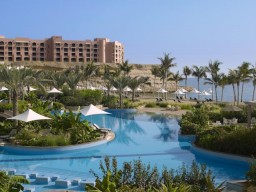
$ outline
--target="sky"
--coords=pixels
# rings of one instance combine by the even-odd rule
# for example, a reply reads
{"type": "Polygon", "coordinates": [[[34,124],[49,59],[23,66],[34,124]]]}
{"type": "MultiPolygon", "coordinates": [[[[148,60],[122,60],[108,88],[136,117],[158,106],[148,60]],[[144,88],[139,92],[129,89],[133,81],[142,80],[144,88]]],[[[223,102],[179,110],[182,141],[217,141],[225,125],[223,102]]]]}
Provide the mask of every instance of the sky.
{"type": "Polygon", "coordinates": [[[104,37],[108,38],[112,41],[118,41],[125,45],[125,59],[129,60],[129,63],[144,64],[160,64],[159,58],[163,57],[164,53],[168,53],[171,57],[175,57],[175,63],[178,65],[172,69],[173,73],[179,70],[181,73],[184,66],[207,66],[210,60],[218,60],[222,62],[221,69],[223,73],[229,69],[233,69],[240,65],[245,61],[256,64],[256,0],[138,0],[1,0],[0,23],[1,25],[0,34],[8,38],[22,37],[26,37],[34,39],[44,39],[56,35],[61,36],[66,40],[84,40],[104,37]]]}

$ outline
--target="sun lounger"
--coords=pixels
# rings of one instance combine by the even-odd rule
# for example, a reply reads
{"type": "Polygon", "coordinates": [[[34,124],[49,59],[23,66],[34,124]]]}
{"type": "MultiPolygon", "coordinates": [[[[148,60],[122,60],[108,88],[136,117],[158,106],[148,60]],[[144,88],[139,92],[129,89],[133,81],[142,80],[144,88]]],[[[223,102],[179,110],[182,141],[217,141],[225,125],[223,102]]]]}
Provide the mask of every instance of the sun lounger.
{"type": "Polygon", "coordinates": [[[92,124],[93,127],[98,130],[105,131],[103,130],[107,131],[111,131],[111,129],[104,128],[100,128],[97,124],[93,123],[95,124],[92,124]]]}
{"type": "Polygon", "coordinates": [[[70,180],[62,179],[64,180],[61,179],[59,179],[55,181],[55,186],[61,188],[68,188],[71,184],[70,180]]]}
{"type": "Polygon", "coordinates": [[[17,129],[12,129],[8,135],[4,135],[0,136],[0,139],[9,139],[14,136],[17,132],[17,129]]]}

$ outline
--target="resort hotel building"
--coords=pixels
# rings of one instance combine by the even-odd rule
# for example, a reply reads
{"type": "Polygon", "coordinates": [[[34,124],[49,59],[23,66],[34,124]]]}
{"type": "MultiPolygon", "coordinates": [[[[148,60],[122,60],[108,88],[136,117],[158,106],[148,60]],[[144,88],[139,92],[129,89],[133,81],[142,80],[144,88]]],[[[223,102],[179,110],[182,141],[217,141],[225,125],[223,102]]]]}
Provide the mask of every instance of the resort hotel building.
{"type": "Polygon", "coordinates": [[[110,40],[106,38],[95,38],[93,41],[89,40],[82,41],[78,40],[63,40],[61,36],[53,36],[49,38],[42,40],[37,40],[26,38],[5,38],[4,36],[0,36],[0,62],[32,61],[30,62],[37,61],[70,62],[90,62],[90,61],[102,63],[122,63],[124,60],[124,47],[119,41],[110,42],[110,40]]]}

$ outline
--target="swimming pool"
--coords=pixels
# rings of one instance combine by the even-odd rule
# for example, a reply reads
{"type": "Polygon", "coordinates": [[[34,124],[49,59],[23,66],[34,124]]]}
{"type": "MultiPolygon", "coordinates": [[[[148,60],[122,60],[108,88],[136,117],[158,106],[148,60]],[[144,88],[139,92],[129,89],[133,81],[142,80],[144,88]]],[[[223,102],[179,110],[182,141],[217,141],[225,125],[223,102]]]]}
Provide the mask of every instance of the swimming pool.
{"type": "MultiPolygon", "coordinates": [[[[167,116],[160,114],[136,113],[133,111],[111,110],[112,115],[98,115],[85,117],[90,121],[94,122],[103,127],[111,128],[115,132],[116,136],[113,141],[89,148],[53,154],[41,154],[33,155],[24,152],[18,154],[6,151],[1,147],[0,162],[0,168],[9,169],[16,169],[18,173],[24,172],[28,173],[35,172],[44,175],[58,175],[62,178],[74,179],[75,178],[93,178],[89,172],[92,168],[97,173],[100,160],[103,160],[104,156],[116,156],[120,167],[124,161],[131,161],[139,158],[145,163],[150,162],[152,166],[155,164],[160,169],[164,166],[169,168],[178,169],[183,163],[190,165],[194,159],[197,163],[205,163],[209,169],[211,169],[216,178],[216,182],[233,179],[243,179],[248,168],[248,164],[240,161],[232,161],[221,158],[213,158],[210,156],[191,151],[191,140],[179,135],[179,131],[178,118],[167,116]]],[[[37,192],[51,188],[55,186],[39,186],[37,192]]],[[[79,190],[71,187],[70,189],[79,190]]]]}

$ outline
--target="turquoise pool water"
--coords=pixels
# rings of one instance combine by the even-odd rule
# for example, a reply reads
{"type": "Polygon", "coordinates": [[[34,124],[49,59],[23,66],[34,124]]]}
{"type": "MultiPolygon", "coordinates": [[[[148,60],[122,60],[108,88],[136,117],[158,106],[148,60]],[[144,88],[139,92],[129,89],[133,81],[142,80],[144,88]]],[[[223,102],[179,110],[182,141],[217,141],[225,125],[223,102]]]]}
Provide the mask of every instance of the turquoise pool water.
{"type": "MultiPolygon", "coordinates": [[[[191,143],[189,139],[179,136],[179,130],[178,119],[174,117],[169,117],[159,114],[136,113],[117,110],[112,110],[110,115],[98,115],[85,117],[90,121],[94,122],[103,127],[111,128],[115,132],[116,136],[114,140],[105,144],[85,149],[81,149],[62,153],[46,154],[43,153],[34,155],[25,152],[15,153],[6,151],[2,146],[0,156],[0,169],[16,169],[19,174],[24,172],[29,174],[35,172],[41,175],[51,176],[58,175],[62,178],[72,179],[77,178],[94,178],[89,172],[91,169],[100,173],[98,168],[100,160],[103,160],[104,156],[116,156],[120,165],[125,161],[131,161],[139,158],[146,163],[150,162],[153,165],[157,165],[160,169],[164,166],[169,168],[178,169],[183,163],[190,165],[193,160],[199,163],[205,163],[209,169],[211,169],[216,178],[216,182],[233,179],[243,179],[248,168],[248,164],[243,162],[227,160],[222,158],[213,158],[207,155],[194,153],[190,150],[191,143]]],[[[36,186],[38,191],[46,190],[50,188],[54,188],[53,184],[46,186],[36,186]]],[[[71,189],[80,191],[78,188],[70,187],[71,189]]]]}

